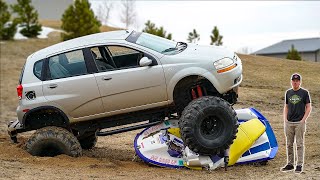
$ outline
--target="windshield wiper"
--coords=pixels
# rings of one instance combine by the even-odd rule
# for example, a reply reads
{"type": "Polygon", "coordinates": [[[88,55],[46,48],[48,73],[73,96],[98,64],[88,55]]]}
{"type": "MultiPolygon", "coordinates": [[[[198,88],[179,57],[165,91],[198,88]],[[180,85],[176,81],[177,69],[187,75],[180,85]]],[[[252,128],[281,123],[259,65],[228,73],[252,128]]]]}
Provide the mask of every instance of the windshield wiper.
{"type": "Polygon", "coordinates": [[[187,47],[187,43],[183,42],[177,42],[176,48],[177,47],[181,47],[179,46],[187,47]]]}
{"type": "Polygon", "coordinates": [[[176,47],[174,48],[171,47],[171,48],[166,49],[161,52],[163,53],[173,51],[178,49],[176,47]]]}
{"type": "Polygon", "coordinates": [[[171,47],[162,51],[161,53],[163,53],[172,51],[179,50],[177,51],[184,50],[186,47],[187,49],[187,43],[183,42],[177,42],[176,46],[174,47],[175,48],[171,47]]]}

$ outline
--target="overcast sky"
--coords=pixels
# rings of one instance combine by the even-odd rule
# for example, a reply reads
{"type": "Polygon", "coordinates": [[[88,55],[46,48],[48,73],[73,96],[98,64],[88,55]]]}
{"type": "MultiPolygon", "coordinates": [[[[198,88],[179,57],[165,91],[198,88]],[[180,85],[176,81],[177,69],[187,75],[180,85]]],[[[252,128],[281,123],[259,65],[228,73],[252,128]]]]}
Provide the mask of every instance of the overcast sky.
{"type": "MultiPolygon", "coordinates": [[[[136,1],[136,7],[137,19],[136,24],[129,29],[143,30],[145,21],[150,20],[158,26],[163,26],[166,31],[172,33],[174,41],[186,41],[189,33],[195,28],[200,35],[200,40],[198,44],[210,44],[210,37],[213,27],[217,26],[223,38],[224,45],[233,50],[239,52],[243,47],[247,47],[252,52],[286,39],[292,39],[312,37],[320,37],[320,1],[265,1],[261,2],[257,1],[159,1],[136,1]]],[[[111,16],[108,24],[113,26],[122,27],[126,27],[120,20],[120,16],[122,9],[120,1],[114,1],[114,7],[111,12],[111,16]]],[[[100,0],[90,0],[94,12],[102,1],[100,0]]]]}

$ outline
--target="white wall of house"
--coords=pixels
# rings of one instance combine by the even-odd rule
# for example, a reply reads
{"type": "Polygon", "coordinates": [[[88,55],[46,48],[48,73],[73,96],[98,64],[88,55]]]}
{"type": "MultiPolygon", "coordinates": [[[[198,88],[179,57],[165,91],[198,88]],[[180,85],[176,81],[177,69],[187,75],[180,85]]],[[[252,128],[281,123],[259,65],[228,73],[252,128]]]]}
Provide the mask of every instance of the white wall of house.
{"type": "MultiPolygon", "coordinates": [[[[316,58],[316,54],[317,54],[317,62],[320,62],[320,51],[316,52],[318,53],[314,52],[312,52],[302,53],[300,51],[300,57],[301,55],[302,60],[307,61],[311,61],[315,62],[316,58]]],[[[264,56],[273,57],[277,58],[281,58],[285,59],[287,55],[287,53],[283,53],[279,54],[271,54],[261,55],[264,56]]]]}
{"type": "Polygon", "coordinates": [[[302,59],[306,61],[311,61],[315,62],[316,58],[316,52],[310,52],[306,53],[300,53],[302,59]]]}

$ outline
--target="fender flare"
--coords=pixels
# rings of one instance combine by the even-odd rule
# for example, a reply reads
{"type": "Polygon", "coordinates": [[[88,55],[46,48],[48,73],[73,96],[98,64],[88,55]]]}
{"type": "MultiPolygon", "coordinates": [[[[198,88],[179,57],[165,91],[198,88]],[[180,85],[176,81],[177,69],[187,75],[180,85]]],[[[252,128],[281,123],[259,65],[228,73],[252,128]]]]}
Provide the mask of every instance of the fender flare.
{"type": "Polygon", "coordinates": [[[28,116],[33,113],[37,111],[44,110],[52,109],[53,110],[57,111],[63,118],[66,123],[66,126],[69,126],[70,122],[69,123],[69,118],[67,116],[63,111],[56,107],[52,106],[39,106],[41,107],[37,107],[30,110],[24,114],[22,121],[23,128],[25,128],[26,124],[25,122],[26,122],[28,116]]]}
{"type": "Polygon", "coordinates": [[[210,81],[212,85],[216,88],[216,84],[218,84],[217,78],[216,80],[214,76],[210,76],[206,75],[208,72],[208,70],[202,68],[196,67],[190,67],[192,68],[187,68],[180,71],[176,73],[168,83],[167,92],[168,90],[168,99],[172,102],[174,101],[174,97],[173,96],[174,90],[177,84],[183,79],[190,76],[197,76],[205,78],[209,81],[210,81]]]}

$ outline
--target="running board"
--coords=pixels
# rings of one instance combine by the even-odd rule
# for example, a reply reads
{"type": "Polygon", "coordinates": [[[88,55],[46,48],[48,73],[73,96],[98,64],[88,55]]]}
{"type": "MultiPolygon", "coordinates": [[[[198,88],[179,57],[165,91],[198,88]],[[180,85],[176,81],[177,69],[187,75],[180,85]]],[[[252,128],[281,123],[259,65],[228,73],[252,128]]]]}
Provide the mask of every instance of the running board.
{"type": "Polygon", "coordinates": [[[115,134],[119,133],[126,132],[139,129],[149,127],[160,123],[164,121],[154,121],[156,122],[151,122],[143,124],[141,124],[133,126],[122,128],[117,129],[108,131],[101,132],[97,132],[96,136],[106,136],[115,134]]]}

